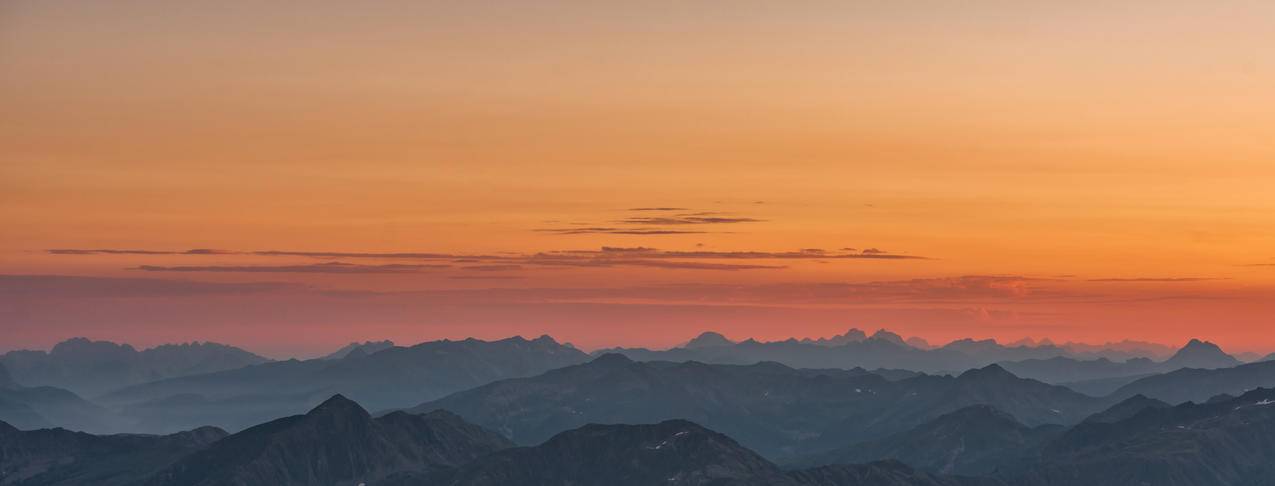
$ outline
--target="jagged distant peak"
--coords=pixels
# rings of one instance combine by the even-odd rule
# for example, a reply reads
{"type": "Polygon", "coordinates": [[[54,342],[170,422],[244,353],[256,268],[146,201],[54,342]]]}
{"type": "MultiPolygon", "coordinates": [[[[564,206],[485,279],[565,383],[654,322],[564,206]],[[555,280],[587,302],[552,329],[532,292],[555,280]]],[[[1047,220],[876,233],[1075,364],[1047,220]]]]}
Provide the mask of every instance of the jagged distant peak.
{"type": "Polygon", "coordinates": [[[1191,339],[1188,343],[1176,352],[1166,363],[1177,366],[1199,368],[1216,368],[1233,366],[1241,364],[1239,360],[1226,353],[1218,346],[1211,342],[1198,339],[1191,339]]]}
{"type": "Polygon", "coordinates": [[[903,338],[899,335],[886,329],[882,328],[872,334],[869,339],[885,341],[905,346],[907,345],[903,338]]]}
{"type": "Polygon", "coordinates": [[[914,336],[906,339],[905,343],[912,347],[920,349],[927,350],[932,349],[934,346],[929,343],[928,341],[920,337],[914,336]]]}
{"type": "Polygon", "coordinates": [[[718,346],[726,346],[736,344],[720,333],[712,331],[707,331],[700,334],[696,337],[685,344],[684,347],[689,348],[698,348],[718,346]]]}
{"type": "Polygon", "coordinates": [[[357,403],[340,394],[335,394],[311,410],[305,415],[310,416],[335,415],[344,416],[348,415],[363,416],[370,416],[370,414],[357,403]]]}
{"type": "Polygon", "coordinates": [[[128,344],[121,344],[109,341],[97,341],[89,339],[85,337],[74,337],[58,343],[50,350],[50,354],[69,354],[89,351],[90,352],[115,352],[131,354],[137,352],[135,348],[128,344]]]}

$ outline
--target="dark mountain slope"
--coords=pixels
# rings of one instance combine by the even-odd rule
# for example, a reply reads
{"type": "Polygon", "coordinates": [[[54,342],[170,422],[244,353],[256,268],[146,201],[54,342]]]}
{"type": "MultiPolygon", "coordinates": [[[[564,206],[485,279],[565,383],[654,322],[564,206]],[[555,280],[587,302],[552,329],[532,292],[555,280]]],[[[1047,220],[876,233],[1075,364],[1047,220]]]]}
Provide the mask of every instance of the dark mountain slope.
{"type": "Polygon", "coordinates": [[[1183,369],[1138,380],[1122,387],[1112,394],[1113,399],[1124,399],[1139,394],[1174,404],[1188,401],[1203,402],[1214,396],[1222,394],[1239,395],[1249,390],[1261,387],[1275,387],[1275,361],[1248,364],[1235,367],[1209,370],[1203,369],[1183,369]]]}
{"type": "Polygon", "coordinates": [[[842,465],[831,465],[790,472],[787,474],[798,484],[804,486],[1008,486],[1001,481],[993,478],[951,476],[937,475],[916,470],[898,461],[880,461],[866,464],[842,465]]]}
{"type": "MultiPolygon", "coordinates": [[[[494,486],[503,485],[540,486],[574,485],[583,486],[645,486],[659,484],[698,485],[720,484],[757,485],[784,485],[792,483],[778,468],[755,453],[740,446],[730,438],[686,421],[674,420],[652,425],[590,425],[563,433],[538,446],[505,450],[480,459],[455,471],[443,484],[458,486],[494,486]]],[[[400,478],[396,484],[412,484],[400,478]]]]}
{"type": "Polygon", "coordinates": [[[1148,408],[1127,419],[1113,423],[1090,422],[1078,425],[1043,449],[1041,463],[1024,472],[1012,475],[1012,484],[1051,486],[1113,486],[1134,485],[1179,486],[1206,486],[1267,485],[1275,475],[1275,390],[1262,389],[1247,393],[1240,397],[1201,405],[1190,403],[1168,408],[1148,408]]]}
{"type": "Polygon", "coordinates": [[[910,430],[881,439],[856,444],[802,461],[809,464],[841,464],[864,463],[888,459],[895,459],[922,470],[946,474],[989,475],[1003,465],[1020,463],[1035,457],[1045,442],[1063,432],[1063,426],[1045,426],[1030,428],[1020,423],[1013,417],[988,405],[974,405],[944,415],[910,430]]]}
{"type": "Polygon", "coordinates": [[[559,434],[539,446],[509,449],[479,459],[454,471],[431,474],[407,473],[397,475],[374,486],[497,486],[508,485],[531,486],[645,486],[662,484],[704,486],[1000,486],[998,481],[937,476],[916,471],[897,462],[883,462],[861,465],[840,465],[786,472],[727,437],[688,421],[674,420],[650,425],[589,425],[559,434]]]}
{"type": "Polygon", "coordinates": [[[59,429],[21,431],[0,422],[0,485],[20,484],[30,486],[54,486],[91,485],[107,486],[131,484],[168,465],[185,455],[205,447],[213,442],[226,436],[226,432],[213,428],[204,428],[167,436],[121,435],[98,436],[59,429]]]}
{"type": "Polygon", "coordinates": [[[1172,407],[1171,405],[1162,401],[1146,397],[1142,395],[1135,395],[1103,411],[1086,418],[1083,423],[1113,423],[1122,421],[1132,417],[1147,409],[1160,409],[1172,407]]]}
{"type": "Polygon", "coordinates": [[[387,349],[395,347],[394,342],[387,340],[382,341],[368,341],[361,343],[353,342],[331,353],[320,358],[325,360],[342,359],[348,356],[352,353],[368,355],[387,349]]]}
{"type": "Polygon", "coordinates": [[[181,460],[153,477],[147,484],[152,486],[277,485],[323,485],[352,484],[379,479],[394,473],[412,471],[425,473],[455,467],[511,445],[504,439],[445,412],[414,415],[398,412],[374,419],[359,405],[338,395],[306,414],[272,421],[230,436],[181,460]]]}
{"type": "Polygon", "coordinates": [[[1032,426],[1047,423],[1075,423],[1101,408],[1099,401],[1056,386],[1016,378],[999,368],[982,369],[956,377],[921,376],[891,382],[877,375],[831,370],[796,370],[773,362],[747,366],[633,361],[619,355],[604,355],[589,363],[556,370],[534,377],[499,381],[425,404],[413,410],[448,409],[456,412],[468,420],[500,432],[521,444],[536,444],[560,432],[592,423],[650,423],[673,419],[687,419],[721,431],[769,457],[781,458],[838,447],[903,431],[967,405],[997,403],[1032,426]]]}

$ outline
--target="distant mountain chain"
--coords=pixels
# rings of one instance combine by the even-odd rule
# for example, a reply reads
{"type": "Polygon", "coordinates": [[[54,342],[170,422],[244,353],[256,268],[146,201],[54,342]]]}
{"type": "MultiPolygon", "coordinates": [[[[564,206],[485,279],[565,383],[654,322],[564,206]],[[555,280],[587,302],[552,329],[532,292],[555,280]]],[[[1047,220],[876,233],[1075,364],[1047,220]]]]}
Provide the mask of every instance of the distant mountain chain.
{"type": "Polygon", "coordinates": [[[59,344],[49,351],[14,351],[0,356],[0,366],[8,371],[0,380],[0,418],[23,428],[58,426],[97,433],[132,432],[167,434],[210,424],[233,432],[276,417],[299,413],[340,392],[375,410],[403,408],[504,379],[529,377],[554,369],[582,364],[610,352],[637,361],[745,365],[775,363],[798,369],[849,370],[850,374],[878,376],[888,381],[902,381],[924,373],[955,375],[993,363],[1017,376],[1065,386],[1090,396],[1161,396],[1171,403],[1202,398],[1190,390],[1232,393],[1267,384],[1263,366],[1241,367],[1227,376],[1250,376],[1247,389],[1227,385],[1230,381],[1199,378],[1208,384],[1188,390],[1156,385],[1159,376],[1174,371],[1175,377],[1212,376],[1200,370],[1233,368],[1240,362],[1211,343],[1194,340],[1162,362],[1140,356],[1116,362],[1108,357],[1142,351],[1159,353],[1151,345],[1128,341],[1103,347],[1028,341],[1004,345],[991,341],[959,340],[937,348],[881,329],[871,334],[855,329],[830,338],[761,342],[753,340],[735,342],[718,333],[706,332],[680,347],[664,350],[629,348],[598,351],[591,355],[545,336],[534,339],[435,341],[403,348],[388,341],[355,342],[319,359],[273,361],[234,347],[211,343],[169,345],[138,351],[127,345],[76,338],[59,344]],[[1185,367],[1199,370],[1178,373],[1185,367]]]}
{"type": "Polygon", "coordinates": [[[75,338],[59,343],[48,352],[23,350],[11,351],[0,356],[0,364],[7,368],[15,382],[31,386],[40,385],[64,388],[84,396],[93,396],[126,386],[169,378],[227,370],[266,362],[271,360],[241,349],[216,343],[193,343],[164,345],[139,351],[129,345],[75,338]]]}
{"type": "Polygon", "coordinates": [[[588,363],[555,370],[533,377],[498,381],[420,405],[409,411],[445,409],[506,435],[519,444],[535,444],[561,432],[590,423],[648,423],[679,418],[692,420],[731,436],[768,457],[783,458],[896,433],[971,404],[994,404],[1033,424],[1073,424],[1106,406],[1102,399],[1086,396],[1062,387],[1016,377],[996,365],[968,371],[956,377],[923,375],[892,381],[863,370],[822,370],[794,369],[774,362],[751,365],[713,365],[696,362],[636,362],[618,354],[606,354],[588,363]]]}
{"type": "Polygon", "coordinates": [[[716,332],[669,350],[619,349],[588,354],[548,337],[426,342],[405,348],[388,341],[353,343],[319,359],[273,361],[221,344],[192,344],[137,351],[128,346],[77,339],[45,352],[19,351],[0,356],[0,485],[243,486],[263,484],[355,486],[576,485],[974,486],[1260,485],[1275,472],[1275,359],[1244,364],[1212,343],[1196,340],[1160,359],[1138,356],[1120,360],[1050,344],[961,340],[939,347],[884,331],[869,334],[854,330],[828,339],[735,342],[716,332]]]}
{"type": "MultiPolygon", "coordinates": [[[[374,416],[346,397],[334,395],[306,413],[273,420],[233,434],[209,427],[168,435],[92,435],[56,429],[24,431],[0,422],[0,485],[215,486],[277,485],[374,486],[643,486],[659,484],[730,486],[1113,486],[1148,484],[1171,486],[1263,485],[1275,474],[1275,389],[1261,388],[1237,396],[1172,406],[1141,397],[1127,399],[1072,426],[1028,426],[996,407],[974,404],[933,418],[907,430],[865,442],[846,444],[830,453],[781,466],[719,432],[692,421],[678,419],[636,424],[587,424],[562,431],[535,445],[517,446],[498,434],[441,409],[422,413],[395,412],[374,416]]],[[[980,372],[995,377],[1004,373],[993,368],[980,372]]]]}

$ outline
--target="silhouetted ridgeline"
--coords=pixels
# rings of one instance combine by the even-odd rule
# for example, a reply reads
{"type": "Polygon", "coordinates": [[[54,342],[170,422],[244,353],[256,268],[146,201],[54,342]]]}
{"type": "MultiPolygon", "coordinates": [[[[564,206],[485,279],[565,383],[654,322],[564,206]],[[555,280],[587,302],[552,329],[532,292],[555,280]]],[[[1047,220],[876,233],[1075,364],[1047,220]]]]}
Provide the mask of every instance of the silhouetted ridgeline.
{"type": "Polygon", "coordinates": [[[234,431],[273,418],[302,412],[334,393],[343,394],[375,410],[401,408],[501,379],[526,376],[586,361],[590,357],[580,351],[543,336],[532,340],[517,337],[495,341],[483,341],[475,339],[432,341],[409,347],[390,347],[368,354],[362,350],[347,354],[344,358],[278,361],[231,370],[164,380],[125,388],[100,397],[101,403],[120,410],[132,423],[135,431],[168,432],[211,424],[234,431]]]}
{"type": "Polygon", "coordinates": [[[887,438],[854,444],[817,459],[834,463],[784,469],[724,435],[684,419],[642,425],[586,425],[561,432],[534,446],[517,447],[501,436],[441,410],[418,414],[395,412],[375,418],[357,404],[337,395],[305,414],[274,420],[228,436],[218,429],[207,428],[166,436],[96,436],[59,430],[21,431],[0,423],[0,484],[51,485],[245,486],[250,485],[486,486],[507,485],[639,486],[661,484],[759,486],[1121,486],[1133,484],[1180,486],[1268,485],[1275,463],[1275,390],[1263,389],[1209,403],[1169,407],[1140,398],[1122,403],[1072,427],[1028,427],[995,407],[975,405],[949,413],[887,438]],[[978,475],[950,475],[944,471],[978,471],[978,475]],[[839,462],[867,460],[863,465],[839,462]]]}
{"type": "Polygon", "coordinates": [[[30,386],[50,386],[67,389],[83,396],[91,397],[122,387],[168,378],[227,370],[270,361],[265,358],[235,347],[212,343],[195,343],[163,345],[139,351],[129,345],[75,338],[57,344],[49,352],[21,350],[0,354],[0,364],[7,368],[16,382],[30,386]]]}
{"type": "Polygon", "coordinates": [[[421,411],[442,408],[458,413],[466,419],[502,433],[521,444],[536,444],[560,432],[591,423],[649,423],[672,419],[688,419],[723,432],[767,456],[777,458],[834,447],[899,432],[971,404],[995,405],[1031,425],[1076,423],[1107,405],[1103,400],[1082,395],[1065,388],[1016,377],[995,365],[969,371],[958,376],[918,376],[894,381],[863,371],[793,369],[774,362],[751,365],[712,365],[701,363],[637,362],[612,353],[585,364],[558,369],[534,377],[503,380],[420,405],[412,410],[421,411]]]}

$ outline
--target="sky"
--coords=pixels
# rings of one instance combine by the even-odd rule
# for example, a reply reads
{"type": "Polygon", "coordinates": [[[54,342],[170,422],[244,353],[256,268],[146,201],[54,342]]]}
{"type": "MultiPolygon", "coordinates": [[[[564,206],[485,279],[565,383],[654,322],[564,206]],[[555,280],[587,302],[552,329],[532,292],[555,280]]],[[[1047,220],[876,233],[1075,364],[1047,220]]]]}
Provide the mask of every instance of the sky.
{"type": "Polygon", "coordinates": [[[782,339],[886,328],[939,343],[965,337],[1100,342],[1130,339],[1178,344],[1200,336],[1235,351],[1275,351],[1275,56],[1275,3],[1258,1],[528,2],[253,2],[13,0],[0,7],[0,349],[46,348],[73,335],[148,345],[191,340],[223,341],[274,356],[312,355],[351,341],[552,335],[582,347],[674,345],[710,328],[734,338],[782,339]]]}

